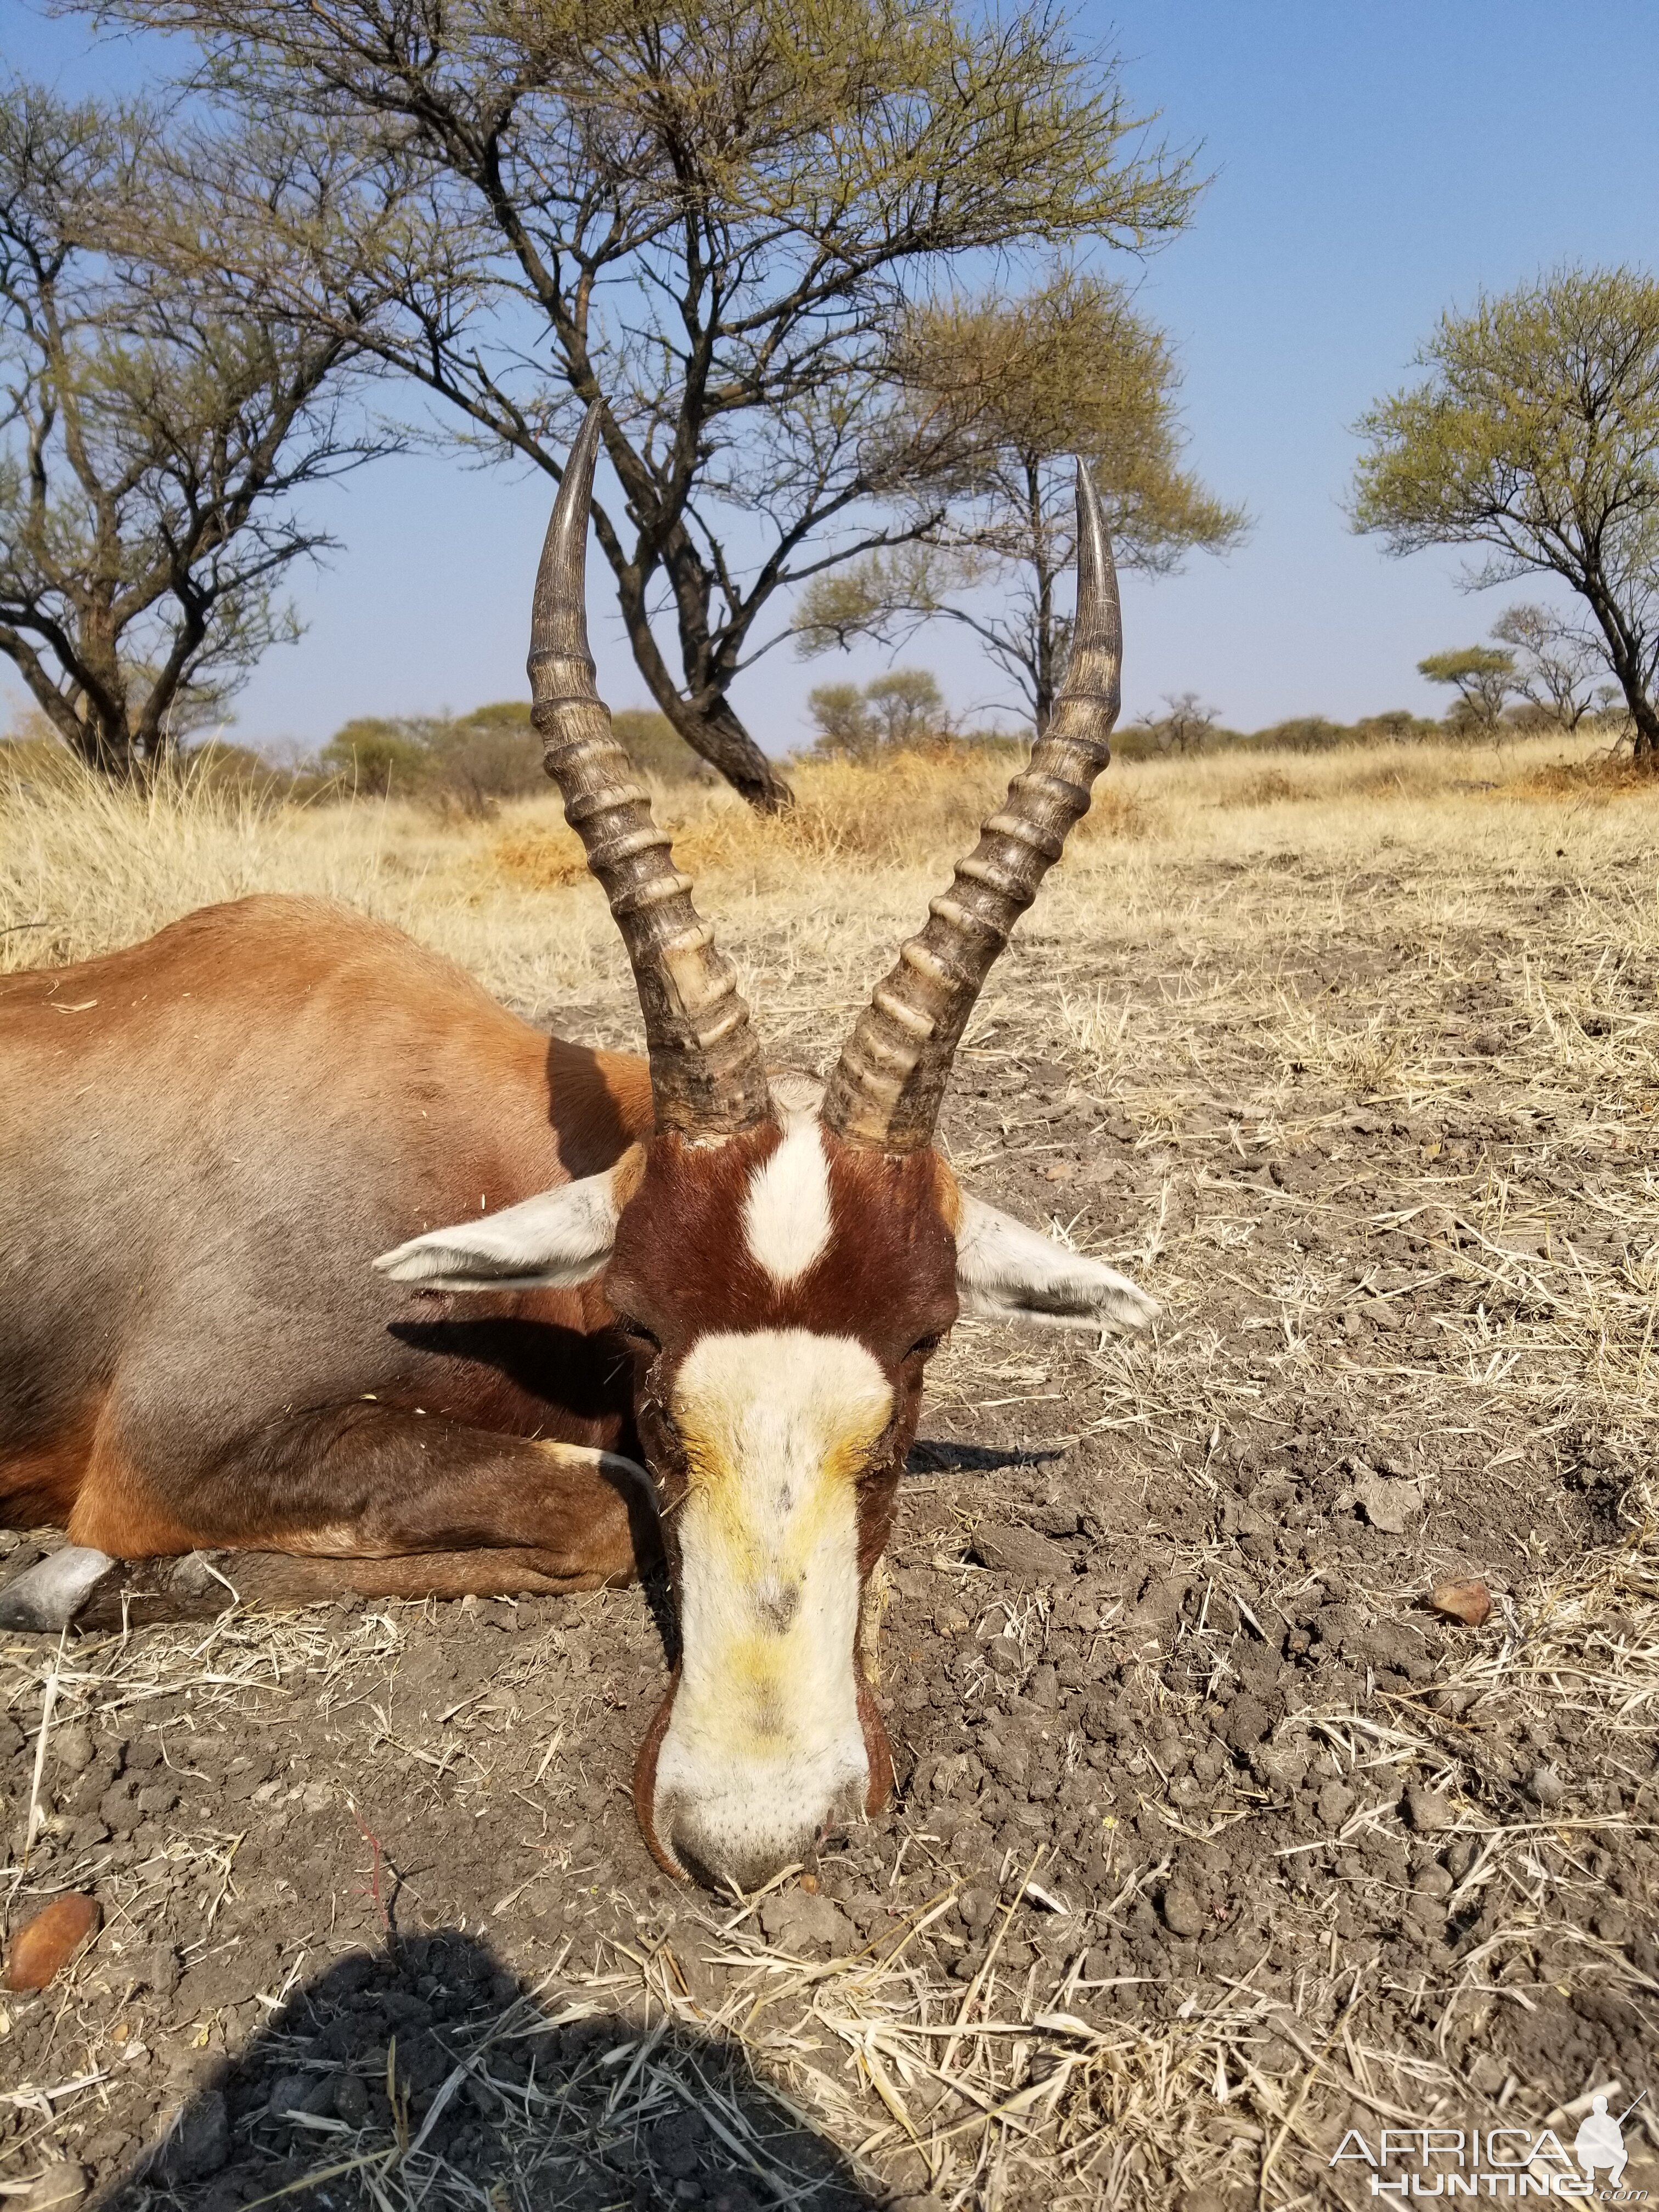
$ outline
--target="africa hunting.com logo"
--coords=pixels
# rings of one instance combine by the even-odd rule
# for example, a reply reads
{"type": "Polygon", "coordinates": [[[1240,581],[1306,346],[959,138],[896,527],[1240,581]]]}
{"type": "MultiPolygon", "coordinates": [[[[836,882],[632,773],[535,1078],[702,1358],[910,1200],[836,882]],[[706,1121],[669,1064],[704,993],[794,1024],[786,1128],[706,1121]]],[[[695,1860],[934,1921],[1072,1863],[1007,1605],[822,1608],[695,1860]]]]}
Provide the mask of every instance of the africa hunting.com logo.
{"type": "Polygon", "coordinates": [[[1358,2129],[1349,2129],[1328,2163],[1335,2169],[1352,2164],[1364,2167],[1370,2196],[1424,2197],[1550,2196],[1639,2203],[1647,2193],[1622,2187],[1629,2154],[1624,2141],[1624,2125],[1648,2094],[1644,2089],[1616,2118],[1608,2110],[1608,2093],[1597,2090],[1571,2110],[1583,2112],[1570,2148],[1557,2128],[1501,2127],[1464,2130],[1431,2128],[1384,2129],[1373,2142],[1358,2129]]]}

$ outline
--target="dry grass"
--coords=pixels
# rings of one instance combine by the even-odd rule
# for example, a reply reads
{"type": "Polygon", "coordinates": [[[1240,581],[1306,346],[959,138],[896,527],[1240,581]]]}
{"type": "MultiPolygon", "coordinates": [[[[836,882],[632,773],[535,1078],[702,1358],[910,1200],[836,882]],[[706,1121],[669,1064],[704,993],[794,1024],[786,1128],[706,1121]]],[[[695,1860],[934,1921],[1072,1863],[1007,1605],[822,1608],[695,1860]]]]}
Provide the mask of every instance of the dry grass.
{"type": "MultiPolygon", "coordinates": [[[[507,805],[495,823],[447,822],[403,801],[289,807],[201,781],[141,797],[73,776],[0,786],[0,970],[82,959],[147,934],[193,907],[263,890],[343,898],[460,960],[507,1001],[537,1015],[572,1000],[612,999],[624,975],[616,938],[553,796],[507,805]]],[[[1340,914],[1346,869],[1407,848],[1432,868],[1441,921],[1455,918],[1471,872],[1543,872],[1569,834],[1579,879],[1598,883],[1613,857],[1643,847],[1652,796],[1601,767],[1592,744],[1521,738],[1494,748],[1403,746],[1333,753],[1123,763],[1112,769],[1045,899],[1039,927],[1182,941],[1182,872],[1196,864],[1254,870],[1292,858],[1331,873],[1332,913],[1340,914]]],[[[986,753],[902,757],[883,767],[804,763],[794,773],[800,805],[786,822],[758,820],[724,790],[659,790],[658,811],[769,1017],[855,1006],[898,932],[910,927],[1000,794],[1015,757],[986,753]]]]}

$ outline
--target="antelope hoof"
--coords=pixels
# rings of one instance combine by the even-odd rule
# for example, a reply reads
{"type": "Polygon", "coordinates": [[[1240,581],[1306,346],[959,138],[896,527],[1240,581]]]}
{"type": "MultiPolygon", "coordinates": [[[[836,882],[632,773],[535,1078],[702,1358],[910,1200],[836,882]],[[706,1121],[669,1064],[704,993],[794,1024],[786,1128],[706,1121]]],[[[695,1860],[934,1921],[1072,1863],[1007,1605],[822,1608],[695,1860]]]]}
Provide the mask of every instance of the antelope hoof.
{"type": "Polygon", "coordinates": [[[0,1590],[0,1630],[51,1633],[67,1629],[94,1592],[118,1569],[118,1563],[100,1551],[78,1546],[66,1546],[39,1562],[0,1590]]]}

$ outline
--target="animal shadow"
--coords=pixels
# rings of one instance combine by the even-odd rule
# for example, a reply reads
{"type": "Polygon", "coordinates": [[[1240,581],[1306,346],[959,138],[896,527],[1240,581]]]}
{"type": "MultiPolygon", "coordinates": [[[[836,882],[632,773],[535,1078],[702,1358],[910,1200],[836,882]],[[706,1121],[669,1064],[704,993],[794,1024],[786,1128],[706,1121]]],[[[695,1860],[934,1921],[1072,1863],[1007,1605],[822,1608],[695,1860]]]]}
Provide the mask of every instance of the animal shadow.
{"type": "Polygon", "coordinates": [[[1021,1468],[1036,1468],[1065,1458],[1061,1447],[1035,1449],[1004,1449],[941,1439],[919,1438],[913,1445],[907,1462],[905,1473],[913,1476],[932,1473],[988,1474],[1021,1468]]]}
{"type": "Polygon", "coordinates": [[[290,1996],[239,2055],[203,2057],[159,2121],[146,2152],[97,2199],[92,2212],[229,2212],[278,2198],[295,2212],[398,2211],[477,2212],[480,2205],[598,2212],[603,2208],[704,2204],[713,2212],[755,2212],[780,2202],[809,2203],[819,2212],[866,2212],[877,2203],[839,2152],[757,2085],[738,2052],[692,2022],[668,2024],[659,2011],[644,2030],[572,1987],[525,1987],[476,1936],[447,1928],[345,1954],[290,1996]]]}

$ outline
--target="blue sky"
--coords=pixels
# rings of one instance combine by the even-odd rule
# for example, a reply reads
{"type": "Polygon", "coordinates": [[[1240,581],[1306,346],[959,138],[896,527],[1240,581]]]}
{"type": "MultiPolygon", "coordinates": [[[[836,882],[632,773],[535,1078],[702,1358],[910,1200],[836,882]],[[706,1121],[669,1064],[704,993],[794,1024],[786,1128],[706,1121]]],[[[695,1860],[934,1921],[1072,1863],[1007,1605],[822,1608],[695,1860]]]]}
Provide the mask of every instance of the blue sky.
{"type": "MultiPolygon", "coordinates": [[[[1516,591],[1465,595],[1452,554],[1395,562],[1348,531],[1342,507],[1356,448],[1349,427],[1373,398],[1401,381],[1440,310],[1565,259],[1654,264],[1659,132],[1631,125],[1624,88],[1636,88],[1637,112],[1659,71],[1659,9],[1631,0],[1121,0],[1080,10],[1082,38],[1123,57],[1129,93],[1213,178],[1188,232],[1139,271],[1142,307],[1171,332],[1183,365],[1191,460],[1212,488],[1252,513],[1249,544],[1224,560],[1197,556],[1176,579],[1126,580],[1126,707],[1133,714],[1190,688],[1243,728],[1307,712],[1345,718],[1395,706],[1438,713],[1445,700],[1414,674],[1424,653],[1477,640],[1516,591]]],[[[238,733],[255,742],[319,743],[350,714],[465,708],[521,691],[528,591],[548,500],[542,483],[424,453],[376,465],[313,503],[342,544],[326,568],[300,580],[304,640],[270,655],[238,702],[238,733]]],[[[78,91],[133,82],[132,51],[92,46],[83,23],[47,19],[21,0],[0,0],[7,64],[78,91]]],[[[806,734],[805,691],[820,680],[875,673],[886,661],[874,653],[800,664],[783,651],[744,678],[736,703],[768,750],[786,750],[806,734]]],[[[647,702],[596,566],[591,590],[602,682],[615,707],[647,702]]],[[[964,706],[989,688],[949,626],[916,641],[904,661],[933,667],[964,706]]]]}

